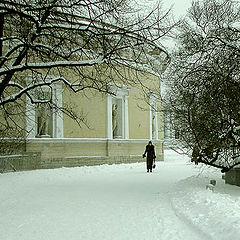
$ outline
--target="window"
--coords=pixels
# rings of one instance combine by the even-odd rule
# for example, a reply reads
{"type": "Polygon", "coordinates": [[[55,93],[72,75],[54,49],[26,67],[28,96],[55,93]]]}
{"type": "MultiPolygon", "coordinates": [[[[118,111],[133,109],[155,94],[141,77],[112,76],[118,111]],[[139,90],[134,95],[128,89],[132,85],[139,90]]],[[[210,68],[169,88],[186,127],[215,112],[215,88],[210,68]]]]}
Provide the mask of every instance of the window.
{"type": "Polygon", "coordinates": [[[26,126],[27,138],[39,138],[43,137],[54,138],[63,138],[63,121],[62,112],[60,109],[62,106],[62,86],[61,81],[53,84],[52,88],[46,87],[36,88],[32,94],[33,97],[41,102],[42,99],[43,103],[32,104],[29,98],[27,98],[26,103],[26,126]],[[47,100],[51,98],[53,105],[49,103],[44,103],[44,100],[47,100]]]}
{"type": "Polygon", "coordinates": [[[157,96],[155,94],[151,94],[149,98],[149,114],[150,124],[149,128],[150,132],[149,133],[150,139],[158,139],[158,127],[157,110],[157,96]]]}
{"type": "Polygon", "coordinates": [[[165,139],[170,138],[170,119],[169,112],[168,114],[166,110],[164,116],[164,137],[165,139]]]}
{"type": "Polygon", "coordinates": [[[107,125],[108,123],[107,130],[107,137],[110,139],[127,139],[129,138],[129,134],[128,113],[128,101],[129,89],[125,87],[121,87],[113,85],[109,87],[111,87],[111,91],[115,92],[115,96],[113,96],[109,94],[107,96],[107,125]]]}
{"type": "Polygon", "coordinates": [[[175,127],[174,120],[174,115],[171,113],[166,111],[164,117],[164,138],[168,140],[169,139],[179,139],[180,135],[180,132],[176,125],[175,127]]]}
{"type": "Polygon", "coordinates": [[[113,98],[112,101],[112,130],[113,138],[122,138],[124,134],[123,131],[123,123],[124,119],[123,118],[123,112],[122,99],[120,98],[113,98]]]}
{"type": "MultiPolygon", "coordinates": [[[[53,109],[49,103],[39,103],[35,105],[35,116],[36,128],[36,132],[35,136],[38,137],[53,137],[53,109]]],[[[36,90],[36,97],[39,101],[50,100],[51,96],[51,89],[42,89],[42,88],[36,90]]]]}

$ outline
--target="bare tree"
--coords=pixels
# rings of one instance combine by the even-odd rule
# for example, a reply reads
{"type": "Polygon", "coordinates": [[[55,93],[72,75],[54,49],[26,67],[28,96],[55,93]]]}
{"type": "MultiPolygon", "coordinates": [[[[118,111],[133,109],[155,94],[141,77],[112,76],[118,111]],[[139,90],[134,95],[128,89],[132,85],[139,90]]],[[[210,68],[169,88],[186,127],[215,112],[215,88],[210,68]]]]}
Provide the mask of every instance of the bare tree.
{"type": "Polygon", "coordinates": [[[193,1],[192,6],[189,10],[188,19],[184,20],[180,27],[178,36],[179,44],[178,50],[174,53],[172,64],[168,72],[169,86],[166,103],[174,118],[173,124],[174,128],[178,129],[179,135],[178,144],[192,155],[192,159],[196,164],[200,162],[219,168],[224,172],[228,171],[235,166],[240,164],[240,99],[239,95],[240,85],[240,50],[239,46],[240,40],[240,27],[239,23],[240,15],[240,7],[239,3],[235,1],[220,0],[202,1],[193,1]]]}
{"type": "MultiPolygon", "coordinates": [[[[102,92],[111,93],[109,83],[118,83],[128,85],[139,84],[145,87],[138,76],[147,72],[159,73],[160,67],[169,60],[169,56],[159,41],[169,34],[174,26],[169,20],[169,11],[162,12],[160,2],[151,10],[138,12],[135,2],[127,0],[46,0],[2,0],[0,4],[0,110],[1,124],[0,129],[2,133],[9,129],[16,128],[18,133],[11,134],[16,137],[25,136],[24,119],[26,99],[34,105],[45,106],[43,107],[58,110],[59,106],[53,101],[53,88],[55,83],[61,82],[64,87],[75,93],[87,89],[91,89],[102,92]],[[43,97],[46,87],[50,95],[43,97]]],[[[79,123],[84,122],[84,116],[75,114],[71,106],[66,106],[59,109],[79,123]]],[[[43,125],[40,130],[47,127],[43,125]]]]}

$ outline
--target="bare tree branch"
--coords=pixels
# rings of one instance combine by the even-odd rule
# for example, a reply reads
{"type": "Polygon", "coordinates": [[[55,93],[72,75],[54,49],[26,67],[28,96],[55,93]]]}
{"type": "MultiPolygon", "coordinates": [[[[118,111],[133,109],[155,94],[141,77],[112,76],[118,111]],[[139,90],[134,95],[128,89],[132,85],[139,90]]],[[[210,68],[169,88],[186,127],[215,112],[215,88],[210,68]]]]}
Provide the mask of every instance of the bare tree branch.
{"type": "Polygon", "coordinates": [[[189,11],[188,20],[183,21],[179,29],[178,38],[180,45],[178,49],[174,54],[172,58],[172,62],[166,77],[169,83],[169,89],[166,95],[166,106],[174,118],[173,127],[179,131],[179,139],[176,140],[178,145],[192,152],[192,161],[197,164],[201,162],[205,164],[219,168],[224,172],[229,170],[240,163],[240,116],[239,112],[240,104],[240,100],[238,92],[240,91],[240,57],[239,53],[240,33],[239,29],[240,9],[239,3],[234,1],[220,0],[213,0],[211,1],[204,0],[200,1],[194,1],[189,11]]]}

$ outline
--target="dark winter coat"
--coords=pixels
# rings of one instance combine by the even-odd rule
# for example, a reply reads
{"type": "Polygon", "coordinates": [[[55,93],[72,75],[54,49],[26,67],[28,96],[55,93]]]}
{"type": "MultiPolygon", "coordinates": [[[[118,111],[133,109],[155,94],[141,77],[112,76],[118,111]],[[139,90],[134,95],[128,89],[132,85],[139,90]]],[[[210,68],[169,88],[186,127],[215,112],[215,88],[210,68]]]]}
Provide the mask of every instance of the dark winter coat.
{"type": "Polygon", "coordinates": [[[149,145],[149,143],[146,147],[146,149],[143,155],[144,156],[146,156],[147,153],[147,169],[152,169],[153,164],[153,160],[156,158],[155,153],[154,145],[149,145]]]}

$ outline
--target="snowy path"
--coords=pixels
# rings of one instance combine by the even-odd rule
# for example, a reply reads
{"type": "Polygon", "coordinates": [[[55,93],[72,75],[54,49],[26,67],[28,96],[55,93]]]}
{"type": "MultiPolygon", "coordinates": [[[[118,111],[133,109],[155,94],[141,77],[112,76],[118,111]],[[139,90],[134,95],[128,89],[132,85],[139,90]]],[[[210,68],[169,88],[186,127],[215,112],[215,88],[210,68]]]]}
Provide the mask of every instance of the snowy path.
{"type": "Polygon", "coordinates": [[[90,240],[144,240],[201,240],[205,240],[191,225],[185,224],[183,220],[177,216],[172,206],[170,197],[175,183],[194,174],[195,169],[191,166],[187,166],[185,162],[169,162],[165,163],[158,163],[157,168],[153,173],[146,173],[144,163],[120,165],[56,169],[4,174],[0,176],[0,239],[13,240],[75,240],[79,239],[90,240]]]}

